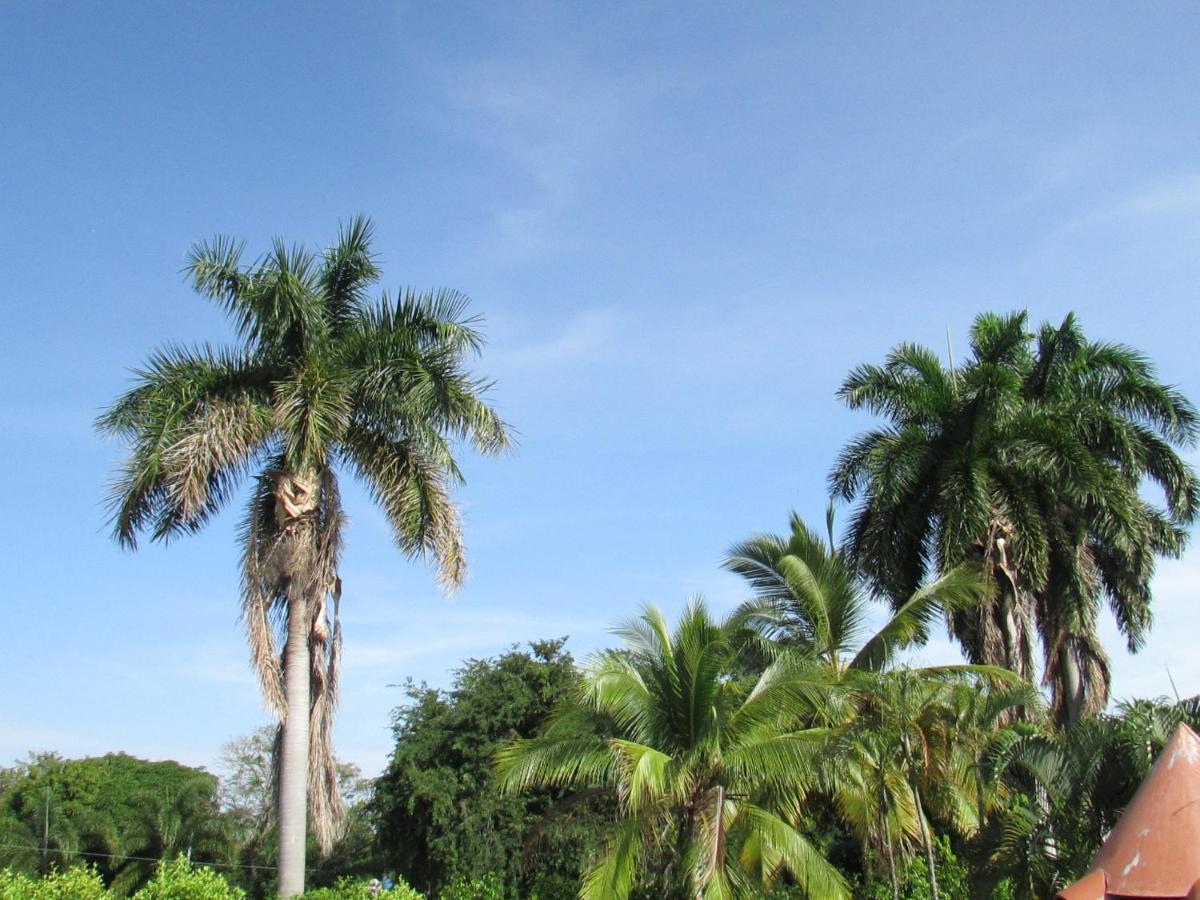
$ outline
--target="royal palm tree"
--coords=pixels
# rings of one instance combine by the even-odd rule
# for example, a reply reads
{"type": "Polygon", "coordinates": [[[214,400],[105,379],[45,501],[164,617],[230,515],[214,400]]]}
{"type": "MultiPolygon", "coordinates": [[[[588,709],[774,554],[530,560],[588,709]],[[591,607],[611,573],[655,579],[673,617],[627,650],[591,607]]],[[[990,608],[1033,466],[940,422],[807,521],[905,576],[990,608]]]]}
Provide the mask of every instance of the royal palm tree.
{"type": "Polygon", "coordinates": [[[336,244],[321,254],[275,242],[270,253],[244,265],[242,244],[223,238],[194,246],[186,270],[196,291],[224,307],[243,342],[229,349],[171,347],[157,352],[136,375],[137,383],[98,419],[98,428],[128,441],[129,455],[112,489],[113,529],[119,542],[132,549],[142,533],[161,541],[199,530],[232,496],[244,475],[255,475],[243,528],[242,617],[265,700],[282,721],[279,748],[280,891],[286,897],[303,891],[307,802],[319,844],[328,851],[341,813],[331,739],[341,641],[338,617],[341,589],[338,566],[344,520],[337,479],[343,469],[359,477],[382,507],[402,553],[433,560],[446,587],[461,583],[465,564],[458,517],[449,491],[462,477],[454,456],[457,441],[468,441],[483,453],[497,453],[510,443],[506,426],[483,398],[488,385],[468,373],[467,360],[481,348],[481,336],[461,294],[445,290],[370,299],[368,292],[380,274],[371,251],[372,224],[359,217],[340,230],[336,244]],[[285,637],[281,656],[277,628],[285,637]]]}
{"type": "Polygon", "coordinates": [[[626,647],[598,654],[586,669],[576,695],[558,710],[543,737],[515,742],[497,755],[499,781],[509,792],[539,786],[613,791],[621,814],[601,854],[584,877],[579,897],[609,900],[624,899],[647,872],[658,872],[655,895],[694,898],[756,897],[785,878],[794,881],[811,897],[834,898],[850,896],[842,876],[805,837],[800,827],[805,795],[817,777],[818,751],[828,732],[818,724],[840,716],[830,705],[825,674],[791,654],[782,654],[759,676],[748,676],[739,649],[740,622],[715,623],[699,602],[691,604],[672,633],[660,611],[650,609],[620,631],[626,647]]]}
{"type": "Polygon", "coordinates": [[[1038,484],[1050,552],[1045,586],[1035,593],[1035,615],[1045,652],[1045,681],[1051,686],[1054,711],[1059,722],[1072,723],[1107,706],[1109,677],[1107,657],[1096,633],[1100,599],[1106,599],[1132,653],[1142,647],[1151,622],[1151,581],[1157,556],[1177,557],[1186,545],[1187,527],[1197,512],[1197,477],[1173,447],[1193,445],[1197,430],[1197,410],[1172,387],[1159,383],[1149,362],[1129,347],[1087,341],[1074,315],[1068,315],[1058,328],[1045,324],[1039,329],[1033,363],[1022,384],[1033,433],[1039,425],[1045,437],[1033,437],[1037,442],[1068,447],[1072,455],[1038,484]],[[1166,508],[1159,509],[1139,496],[1140,483],[1147,479],[1160,489],[1166,508]]]}
{"type": "Polygon", "coordinates": [[[1006,316],[981,315],[971,330],[971,355],[961,368],[945,367],[930,350],[909,344],[897,346],[882,366],[859,366],[845,381],[839,395],[852,409],[865,408],[889,420],[845,447],[830,477],[835,497],[858,501],[848,532],[849,550],[878,588],[899,604],[933,571],[945,571],[966,560],[981,565],[992,591],[990,602],[953,616],[953,631],[971,661],[1004,666],[1028,678],[1033,674],[1033,642],[1040,635],[1048,681],[1060,722],[1072,722],[1106,703],[1109,671],[1095,630],[1100,602],[1106,595],[1132,650],[1140,646],[1149,622],[1150,581],[1156,556],[1179,553],[1197,508],[1195,475],[1175,450],[1194,443],[1197,412],[1176,390],[1160,382],[1148,360],[1125,346],[1086,342],[1073,316],[1057,328],[1044,326],[1034,347],[1025,312],[1006,316]],[[1161,488],[1167,504],[1161,509],[1142,497],[1138,489],[1146,478],[1161,488]]]}

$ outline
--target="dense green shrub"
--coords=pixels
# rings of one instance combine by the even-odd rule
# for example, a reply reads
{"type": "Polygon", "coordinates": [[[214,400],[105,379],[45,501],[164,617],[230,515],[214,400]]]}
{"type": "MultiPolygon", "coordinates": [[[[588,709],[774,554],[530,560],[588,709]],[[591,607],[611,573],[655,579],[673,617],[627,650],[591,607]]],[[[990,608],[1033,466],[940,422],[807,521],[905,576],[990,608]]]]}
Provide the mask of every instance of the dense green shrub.
{"type": "Polygon", "coordinates": [[[238,888],[230,886],[224,878],[212,869],[192,866],[186,858],[181,856],[171,862],[160,863],[154,877],[143,888],[133,895],[133,900],[244,900],[246,894],[238,888]]]}
{"type": "Polygon", "coordinates": [[[64,871],[54,871],[42,878],[35,878],[7,869],[0,871],[0,900],[108,900],[111,896],[105,888],[99,872],[93,866],[76,866],[64,871]]]}
{"type": "Polygon", "coordinates": [[[439,900],[505,900],[506,892],[502,877],[497,873],[490,873],[482,878],[470,880],[465,879],[460,875],[455,877],[439,894],[439,900]]]}
{"type": "MultiPolygon", "coordinates": [[[[332,887],[324,887],[307,890],[303,896],[305,900],[373,900],[369,885],[370,879],[342,878],[332,887]]],[[[386,900],[425,900],[424,896],[401,879],[398,879],[391,889],[378,895],[386,900]]]]}

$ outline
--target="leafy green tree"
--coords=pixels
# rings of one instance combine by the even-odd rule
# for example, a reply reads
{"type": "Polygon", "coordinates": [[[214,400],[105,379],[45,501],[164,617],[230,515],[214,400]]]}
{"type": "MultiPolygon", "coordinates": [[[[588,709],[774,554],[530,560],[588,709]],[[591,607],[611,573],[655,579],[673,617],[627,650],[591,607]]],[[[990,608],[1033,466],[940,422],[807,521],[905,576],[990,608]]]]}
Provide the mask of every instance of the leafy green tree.
{"type": "Polygon", "coordinates": [[[1196,476],[1176,451],[1195,443],[1197,411],[1177,390],[1160,382],[1150,362],[1129,347],[1087,341],[1072,315],[1057,328],[1043,325],[1035,343],[1024,312],[1006,316],[980,315],[972,327],[970,356],[960,368],[947,367],[927,348],[902,343],[883,364],[858,366],[846,379],[839,394],[852,409],[864,408],[888,420],[845,447],[830,477],[834,496],[857,502],[847,537],[852,554],[881,590],[898,603],[912,594],[931,571],[947,571],[965,560],[982,566],[992,591],[989,603],[954,615],[954,632],[971,661],[1004,666],[1029,679],[1034,673],[1033,643],[1039,636],[1058,720],[1071,723],[1107,704],[1108,662],[1095,630],[1100,604],[1106,598],[1132,651],[1140,646],[1150,622],[1150,583],[1156,556],[1179,554],[1196,511],[1196,476]],[[1161,489],[1166,506],[1156,506],[1138,492],[1144,479],[1161,489]]]}
{"type": "Polygon", "coordinates": [[[268,254],[244,266],[242,245],[224,237],[194,246],[187,269],[195,290],[224,307],[242,339],[241,347],[226,349],[172,347],[154,354],[137,375],[137,384],[97,420],[100,430],[126,439],[130,454],[111,492],[115,536],[130,548],[143,532],[161,541],[200,529],[233,494],[243,475],[256,472],[243,531],[243,619],[265,699],[280,717],[280,888],[285,898],[303,890],[306,827],[309,813],[322,850],[332,848],[341,813],[331,737],[341,642],[338,609],[342,592],[338,569],[344,518],[337,484],[340,467],[357,474],[382,507],[404,554],[433,557],[447,586],[460,584],[465,566],[458,517],[448,490],[462,477],[454,456],[454,441],[469,440],[482,453],[497,453],[510,443],[506,426],[482,398],[487,384],[470,375],[464,363],[483,344],[472,319],[464,318],[467,300],[452,290],[369,300],[367,291],[380,275],[371,251],[371,225],[361,217],[342,230],[336,244],[319,255],[277,240],[268,254]],[[274,622],[281,622],[285,645],[281,656],[274,622]]]}
{"type": "Polygon", "coordinates": [[[673,632],[659,611],[650,609],[620,630],[625,648],[600,653],[588,667],[582,682],[556,713],[544,736],[516,741],[496,754],[501,784],[510,793],[546,786],[584,791],[604,789],[619,803],[619,814],[600,853],[584,875],[580,898],[627,898],[641,879],[653,878],[655,896],[754,897],[789,878],[811,897],[849,897],[846,881],[796,825],[805,797],[816,779],[817,751],[825,730],[800,727],[826,700],[819,683],[814,694],[811,665],[783,653],[758,678],[744,677],[737,636],[741,623],[715,623],[699,600],[690,605],[673,632]]]}
{"type": "Polygon", "coordinates": [[[533,642],[527,652],[516,648],[493,659],[472,660],[457,672],[448,692],[409,684],[410,703],[395,712],[395,747],[386,770],[377,781],[372,803],[384,868],[400,870],[414,885],[431,894],[444,892],[456,878],[465,884],[497,874],[508,896],[553,898],[573,894],[589,852],[601,831],[604,810],[597,798],[569,799],[558,789],[539,790],[517,797],[499,795],[492,772],[492,755],[510,740],[537,736],[555,706],[572,690],[579,676],[570,655],[559,640],[533,642]]]}
{"type": "Polygon", "coordinates": [[[153,874],[153,860],[189,851],[197,862],[223,860],[231,853],[233,843],[217,803],[217,779],[208,773],[172,762],[149,762],[122,754],[70,761],[46,753],[20,766],[0,802],[10,818],[22,824],[26,835],[40,846],[45,838],[49,849],[46,854],[0,848],[0,862],[30,872],[53,866],[62,869],[83,858],[90,860],[117,895],[129,894],[153,874]]]}

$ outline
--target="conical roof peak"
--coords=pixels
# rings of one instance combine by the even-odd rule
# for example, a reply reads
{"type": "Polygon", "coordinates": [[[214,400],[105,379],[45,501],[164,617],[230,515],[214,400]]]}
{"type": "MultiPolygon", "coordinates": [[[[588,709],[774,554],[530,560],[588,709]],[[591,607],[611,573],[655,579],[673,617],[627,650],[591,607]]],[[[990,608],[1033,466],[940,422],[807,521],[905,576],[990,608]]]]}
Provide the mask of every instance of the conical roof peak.
{"type": "Polygon", "coordinates": [[[1106,898],[1188,898],[1200,877],[1200,737],[1185,724],[1180,723],[1093,861],[1088,877],[1063,893],[1065,897],[1075,898],[1074,888],[1097,884],[1095,873],[1103,872],[1106,898]]]}

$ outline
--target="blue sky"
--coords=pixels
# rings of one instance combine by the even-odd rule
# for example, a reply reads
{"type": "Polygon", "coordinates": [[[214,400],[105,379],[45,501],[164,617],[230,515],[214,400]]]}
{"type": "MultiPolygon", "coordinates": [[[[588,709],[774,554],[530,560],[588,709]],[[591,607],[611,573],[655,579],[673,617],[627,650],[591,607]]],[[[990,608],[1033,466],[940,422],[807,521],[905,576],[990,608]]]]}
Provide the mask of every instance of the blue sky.
{"type": "MultiPolygon", "coordinates": [[[[407,676],[443,685],[453,667],[521,640],[567,635],[578,655],[608,641],[607,627],[649,601],[676,610],[697,591],[725,610],[742,592],[717,566],[728,545],[756,531],[782,530],[790,509],[816,519],[825,505],[824,479],[837,448],[870,420],[840,408],[833,394],[847,370],[908,339],[943,348],[947,326],[959,347],[976,312],[1028,307],[1035,321],[1077,312],[1090,336],[1132,343],[1155,359],[1164,378],[1200,400],[1194,309],[1200,282],[1200,11],[1192,4],[664,4],[5,3],[0,9],[0,266],[6,325],[0,333],[0,464],[9,477],[0,524],[8,638],[0,663],[0,762],[39,748],[78,754],[118,750],[212,766],[222,743],[264,722],[237,622],[236,504],[200,537],[126,554],[108,539],[102,497],[121,448],[93,435],[92,417],[128,384],[128,369],[163,342],[229,339],[219,311],[190,293],[178,274],[192,241],[228,232],[260,248],[275,234],[320,246],[355,212],[374,216],[387,285],[453,286],[472,295],[490,339],[478,369],[498,380],[493,399],[519,431],[520,451],[499,461],[465,458],[469,484],[460,492],[473,570],[456,598],[441,597],[430,573],[393,552],[381,517],[352,486],[345,584],[346,669],[338,738],[341,754],[375,773],[390,749],[389,716],[407,676]]],[[[1155,588],[1157,627],[1145,652],[1129,658],[1108,626],[1117,696],[1169,694],[1168,667],[1183,694],[1200,690],[1193,607],[1200,585],[1200,550],[1161,567],[1155,588]]],[[[955,651],[937,641],[918,656],[941,660],[955,651]]]]}

